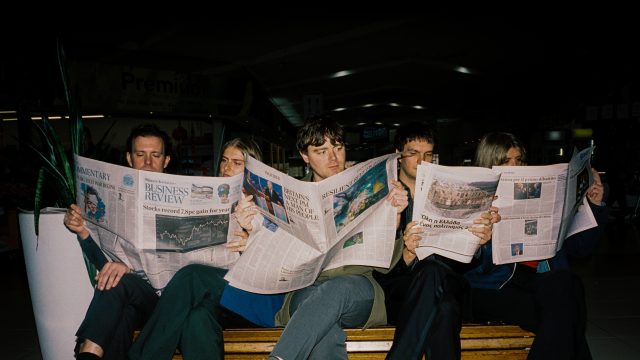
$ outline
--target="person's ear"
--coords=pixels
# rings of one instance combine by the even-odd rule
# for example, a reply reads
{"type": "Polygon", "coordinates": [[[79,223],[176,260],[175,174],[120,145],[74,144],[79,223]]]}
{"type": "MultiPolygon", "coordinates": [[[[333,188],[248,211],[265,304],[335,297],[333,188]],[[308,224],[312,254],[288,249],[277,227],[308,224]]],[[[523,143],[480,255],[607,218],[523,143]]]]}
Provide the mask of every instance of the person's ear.
{"type": "Polygon", "coordinates": [[[299,151],[300,154],[302,158],[305,162],[307,164],[309,164],[309,160],[308,153],[305,151],[299,151]]]}
{"type": "Polygon", "coordinates": [[[133,167],[132,159],[131,157],[131,153],[127,152],[126,154],[126,158],[127,162],[131,168],[132,167],[133,167]]]}
{"type": "Polygon", "coordinates": [[[171,158],[168,154],[166,157],[165,155],[164,166],[163,164],[163,169],[166,169],[171,159],[171,158]]]}

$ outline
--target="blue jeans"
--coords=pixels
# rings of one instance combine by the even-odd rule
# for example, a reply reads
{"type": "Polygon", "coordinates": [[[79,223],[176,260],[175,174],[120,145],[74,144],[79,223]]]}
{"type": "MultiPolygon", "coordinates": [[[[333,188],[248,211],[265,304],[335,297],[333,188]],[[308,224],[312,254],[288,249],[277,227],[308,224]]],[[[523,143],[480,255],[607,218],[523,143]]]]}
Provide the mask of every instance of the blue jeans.
{"type": "Polygon", "coordinates": [[[347,353],[345,344],[346,335],[341,327],[357,327],[365,325],[370,314],[374,299],[374,290],[372,285],[366,277],[359,275],[344,275],[321,282],[317,282],[306,288],[297,291],[293,296],[290,306],[290,312],[292,316],[271,354],[286,360],[301,359],[347,359],[347,353]]]}

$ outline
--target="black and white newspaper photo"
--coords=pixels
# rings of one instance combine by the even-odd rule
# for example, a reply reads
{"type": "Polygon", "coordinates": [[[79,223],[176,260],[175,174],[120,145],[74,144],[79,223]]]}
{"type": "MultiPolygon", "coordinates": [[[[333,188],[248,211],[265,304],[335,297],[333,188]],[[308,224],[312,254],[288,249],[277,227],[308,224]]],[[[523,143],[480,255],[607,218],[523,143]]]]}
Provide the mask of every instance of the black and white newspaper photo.
{"type": "Polygon", "coordinates": [[[418,166],[416,181],[416,192],[414,196],[413,218],[424,231],[416,249],[416,255],[421,259],[435,253],[468,264],[479,247],[479,239],[468,230],[469,226],[474,226],[473,221],[490,208],[494,197],[500,176],[497,172],[490,169],[475,167],[449,167],[427,163],[423,163],[418,166]]]}

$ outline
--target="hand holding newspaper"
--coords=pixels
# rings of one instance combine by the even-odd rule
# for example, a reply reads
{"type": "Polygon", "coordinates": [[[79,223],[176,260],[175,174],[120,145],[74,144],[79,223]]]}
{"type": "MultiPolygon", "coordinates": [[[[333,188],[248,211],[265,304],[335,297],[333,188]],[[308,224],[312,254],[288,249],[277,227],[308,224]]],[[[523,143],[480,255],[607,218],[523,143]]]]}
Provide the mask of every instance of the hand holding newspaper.
{"type": "Polygon", "coordinates": [[[389,267],[395,239],[396,221],[396,211],[384,200],[391,190],[391,182],[397,175],[397,155],[391,154],[366,161],[319,182],[302,181],[288,176],[252,158],[247,159],[243,189],[246,195],[252,195],[261,214],[258,227],[253,230],[249,239],[250,245],[226,276],[231,285],[244,290],[261,293],[277,293],[295,290],[312,284],[322,270],[348,265],[363,265],[389,267]]]}
{"type": "Polygon", "coordinates": [[[123,262],[136,271],[143,271],[154,288],[162,289],[177,270],[190,263],[198,263],[225,268],[233,264],[239,255],[226,249],[224,244],[234,239],[234,230],[238,227],[234,219],[230,217],[232,205],[240,198],[242,176],[228,177],[206,177],[182,176],[143,171],[76,156],[77,203],[83,211],[85,219],[98,227],[90,230],[104,252],[111,257],[123,262]]]}
{"type": "Polygon", "coordinates": [[[575,151],[569,163],[540,166],[499,166],[494,168],[502,174],[497,192],[498,198],[494,204],[500,209],[502,221],[494,226],[492,245],[493,249],[493,262],[497,264],[547,259],[553,257],[562,246],[565,238],[569,235],[596,226],[595,219],[585,199],[586,192],[593,180],[590,164],[590,158],[593,148],[587,148],[579,153],[575,151]],[[578,211],[581,204],[585,205],[578,211]]]}
{"type": "Polygon", "coordinates": [[[488,211],[491,206],[500,176],[497,172],[486,168],[470,167],[448,167],[427,163],[419,164],[416,179],[416,188],[414,197],[413,218],[424,231],[416,249],[416,254],[420,260],[434,253],[465,263],[469,263],[480,245],[480,239],[468,230],[469,226],[474,226],[474,219],[479,218],[482,213],[488,211]]]}

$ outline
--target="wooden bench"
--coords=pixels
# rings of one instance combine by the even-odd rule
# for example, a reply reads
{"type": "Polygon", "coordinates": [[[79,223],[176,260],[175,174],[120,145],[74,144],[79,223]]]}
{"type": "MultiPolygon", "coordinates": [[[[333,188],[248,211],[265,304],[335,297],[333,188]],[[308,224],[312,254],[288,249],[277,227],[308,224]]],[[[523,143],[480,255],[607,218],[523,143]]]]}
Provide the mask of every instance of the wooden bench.
{"type": "MultiPolygon", "coordinates": [[[[519,326],[505,325],[485,325],[465,324],[461,332],[462,359],[526,359],[530,347],[534,339],[535,334],[522,330],[519,326]]],[[[225,359],[238,360],[265,359],[281,335],[282,329],[233,329],[224,331],[225,353],[225,359]]],[[[384,359],[388,350],[390,349],[394,333],[394,327],[380,327],[363,330],[359,329],[347,329],[347,349],[350,359],[362,360],[367,359],[384,359]]],[[[183,358],[178,352],[173,358],[175,360],[183,358]]]]}

